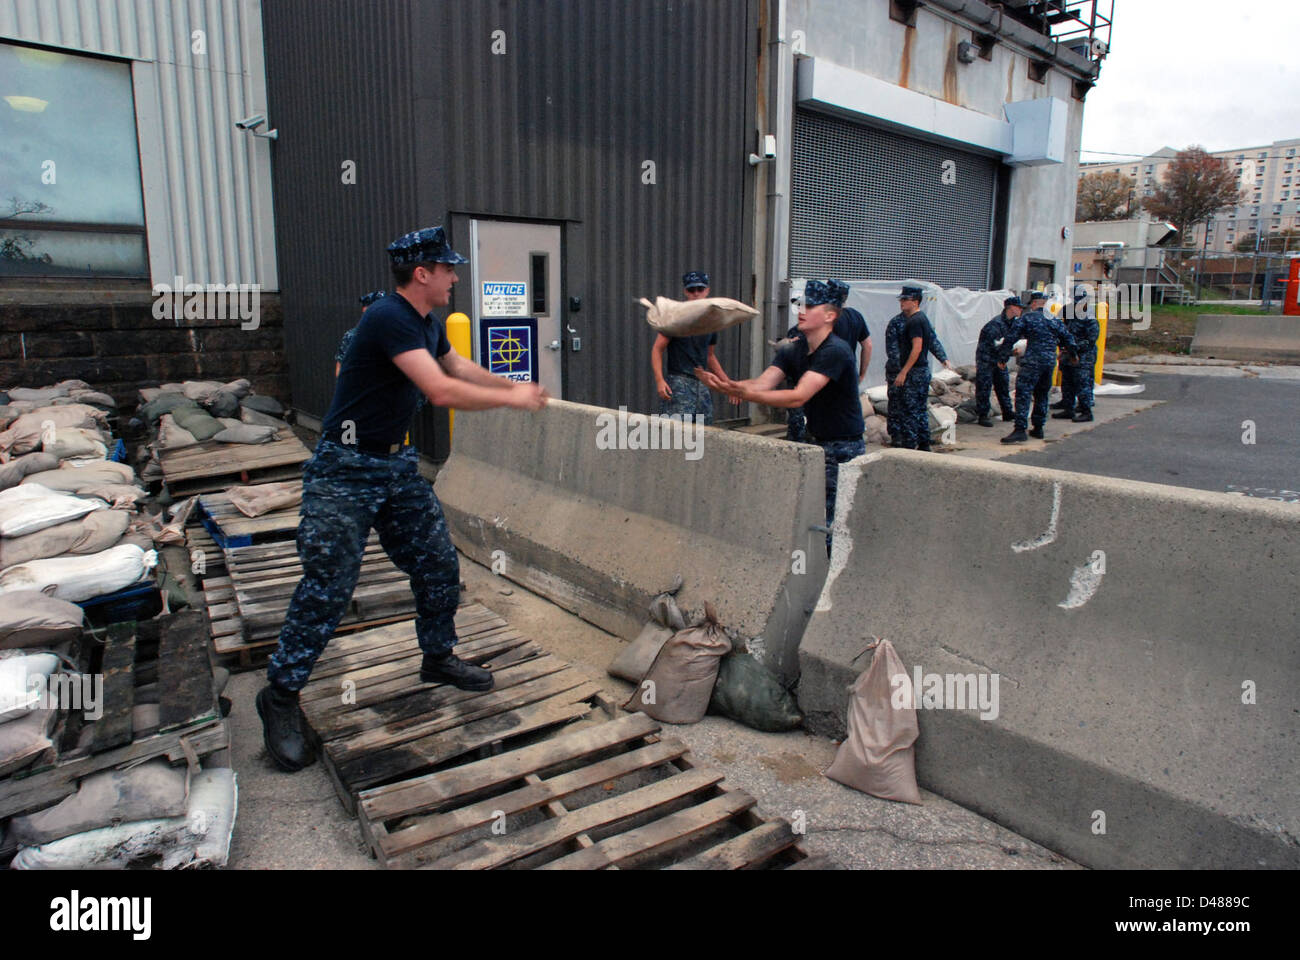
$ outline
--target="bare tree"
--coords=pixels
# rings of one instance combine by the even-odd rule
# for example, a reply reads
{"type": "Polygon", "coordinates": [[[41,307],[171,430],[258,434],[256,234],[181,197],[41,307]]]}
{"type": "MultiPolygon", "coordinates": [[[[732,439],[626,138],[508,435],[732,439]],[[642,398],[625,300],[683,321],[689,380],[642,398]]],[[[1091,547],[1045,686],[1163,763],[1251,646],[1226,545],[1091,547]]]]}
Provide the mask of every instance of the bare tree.
{"type": "Polygon", "coordinates": [[[1185,237],[1193,228],[1221,210],[1236,206],[1242,195],[1235,176],[1226,161],[1213,157],[1200,147],[1193,146],[1177,153],[1150,197],[1144,199],[1143,205],[1153,216],[1173,223],[1185,237]]]}
{"type": "Polygon", "coordinates": [[[1129,216],[1133,195],[1136,188],[1136,180],[1116,171],[1084,175],[1079,182],[1077,194],[1075,218],[1077,222],[1111,221],[1125,219],[1129,216]]]}

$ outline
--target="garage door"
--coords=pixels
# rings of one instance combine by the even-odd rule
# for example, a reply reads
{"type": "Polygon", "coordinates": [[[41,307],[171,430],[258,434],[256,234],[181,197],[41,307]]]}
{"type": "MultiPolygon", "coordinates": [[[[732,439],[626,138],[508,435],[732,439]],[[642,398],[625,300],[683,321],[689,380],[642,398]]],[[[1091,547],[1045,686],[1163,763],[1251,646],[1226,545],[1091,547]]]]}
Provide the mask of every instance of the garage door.
{"type": "Polygon", "coordinates": [[[920,279],[946,286],[988,288],[998,160],[801,109],[795,115],[792,197],[791,275],[859,279],[920,279]]]}

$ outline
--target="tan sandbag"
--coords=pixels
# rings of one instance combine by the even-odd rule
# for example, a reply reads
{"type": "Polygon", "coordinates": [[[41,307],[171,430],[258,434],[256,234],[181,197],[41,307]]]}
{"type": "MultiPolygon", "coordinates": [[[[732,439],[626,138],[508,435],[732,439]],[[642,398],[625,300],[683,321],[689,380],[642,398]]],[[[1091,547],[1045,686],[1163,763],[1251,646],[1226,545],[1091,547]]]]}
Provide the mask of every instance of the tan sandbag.
{"type": "Polygon", "coordinates": [[[187,804],[187,779],[185,767],[173,768],[164,760],[158,759],[127,770],[111,770],[92,774],[81,781],[76,792],[54,806],[32,814],[14,817],[10,824],[12,840],[24,846],[40,845],[71,835],[120,823],[180,816],[185,812],[187,804]]]}
{"type": "Polygon", "coordinates": [[[79,602],[108,594],[142,581],[157,564],[157,553],[152,550],[146,551],[133,544],[124,544],[90,555],[71,555],[33,561],[8,568],[0,573],[0,595],[13,591],[37,590],[73,602],[79,602]]]}
{"type": "Polygon", "coordinates": [[[70,396],[74,401],[100,407],[115,409],[118,403],[108,394],[90,389],[78,389],[71,392],[70,396]]]}
{"type": "Polygon", "coordinates": [[[129,484],[103,484],[81,488],[76,492],[79,497],[91,497],[102,500],[108,504],[111,509],[121,511],[129,511],[134,510],[138,502],[147,497],[147,492],[142,488],[129,484]]]}
{"type": "Polygon", "coordinates": [[[32,474],[57,469],[59,465],[58,458],[49,453],[41,452],[34,452],[16,458],[8,463],[0,464],[0,491],[19,485],[24,478],[32,474]]]}
{"type": "Polygon", "coordinates": [[[0,777],[4,777],[29,766],[54,746],[49,734],[57,720],[58,710],[39,708],[26,711],[26,715],[9,723],[0,724],[0,777]]]}
{"type": "Polygon", "coordinates": [[[48,402],[56,398],[68,396],[70,392],[68,386],[58,385],[39,388],[32,388],[16,387],[7,391],[11,399],[22,401],[48,402]]]}
{"type": "Polygon", "coordinates": [[[611,675],[638,685],[646,675],[662,648],[674,636],[674,631],[650,620],[643,628],[638,637],[623,649],[607,668],[607,672],[611,675]]]}
{"type": "Polygon", "coordinates": [[[656,331],[670,337],[683,337],[714,333],[758,316],[759,311],[739,301],[727,298],[708,298],[691,301],[678,301],[658,296],[653,304],[643,297],[640,301],[647,310],[646,322],[656,331]]]}
{"type": "Polygon", "coordinates": [[[852,685],[848,713],[848,737],[840,746],[834,760],[824,775],[833,780],[879,798],[918,804],[922,803],[915,775],[915,745],[919,732],[910,678],[890,640],[880,640],[877,645],[869,668],[852,685]]]}
{"type": "Polygon", "coordinates": [[[707,711],[718,671],[720,658],[731,650],[732,645],[718,621],[711,605],[706,605],[706,616],[702,623],[678,632],[666,642],[638,687],[625,706],[628,710],[641,710],[661,722],[686,724],[700,721],[707,711]]]}
{"type": "Polygon", "coordinates": [[[283,420],[258,411],[249,407],[241,405],[240,410],[240,419],[242,423],[258,426],[269,426],[279,430],[288,428],[289,424],[283,420]]]}
{"type": "Polygon", "coordinates": [[[158,438],[158,447],[162,450],[170,450],[195,445],[199,442],[190,432],[185,430],[176,423],[174,417],[169,413],[161,416],[158,438]]]}
{"type": "Polygon", "coordinates": [[[46,687],[46,679],[59,668],[59,657],[51,653],[24,653],[20,651],[15,655],[7,655],[0,659],[0,725],[19,719],[31,709],[42,706],[42,692],[46,687]]]}
{"type": "Polygon", "coordinates": [[[14,455],[24,454],[38,449],[43,441],[43,436],[48,424],[52,424],[57,436],[57,430],[64,428],[97,428],[107,424],[106,412],[92,406],[76,403],[57,406],[39,407],[19,417],[4,431],[0,433],[0,452],[7,451],[14,455]]]}
{"type": "Polygon", "coordinates": [[[185,381],[180,387],[181,392],[189,399],[201,403],[207,398],[222,390],[223,384],[213,381],[185,381]]]}
{"type": "Polygon", "coordinates": [[[80,635],[84,618],[83,610],[76,604],[35,591],[13,591],[5,595],[0,606],[0,650],[44,648],[52,646],[80,635]]]}
{"type": "Polygon", "coordinates": [[[294,507],[302,502],[302,480],[272,483],[231,487],[227,493],[230,502],[244,515],[251,518],[276,510],[294,507]]]}
{"type": "Polygon", "coordinates": [[[864,392],[860,396],[860,402],[863,419],[865,420],[875,415],[875,411],[870,400],[864,392]]]}
{"type": "Polygon", "coordinates": [[[82,428],[65,428],[56,432],[56,438],[54,444],[44,443],[42,447],[43,451],[54,456],[60,461],[77,458],[105,459],[108,451],[107,438],[100,430],[82,428]]]}
{"type": "Polygon", "coordinates": [[[25,485],[37,484],[51,490],[74,493],[92,488],[120,484],[133,484],[135,477],[134,470],[127,464],[106,460],[81,465],[63,464],[57,469],[29,475],[21,482],[25,485]]]}
{"type": "Polygon", "coordinates": [[[78,519],[59,524],[19,537],[0,537],[0,570],[22,563],[69,554],[88,554],[101,552],[115,545],[125,533],[131,518],[127,512],[120,510],[97,510],[78,519]]]}

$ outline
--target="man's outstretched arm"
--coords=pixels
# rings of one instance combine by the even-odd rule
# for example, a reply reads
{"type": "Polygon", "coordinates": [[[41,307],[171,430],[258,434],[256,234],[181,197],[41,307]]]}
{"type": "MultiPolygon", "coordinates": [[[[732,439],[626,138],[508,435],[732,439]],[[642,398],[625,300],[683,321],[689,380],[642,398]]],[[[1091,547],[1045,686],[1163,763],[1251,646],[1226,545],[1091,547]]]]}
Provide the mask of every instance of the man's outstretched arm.
{"type": "MultiPolygon", "coordinates": [[[[502,407],[510,407],[523,410],[541,410],[549,398],[545,390],[539,385],[504,381],[505,386],[489,386],[449,376],[426,349],[417,349],[398,354],[391,359],[432,403],[438,406],[463,410],[484,410],[502,407]]],[[[484,375],[491,377],[485,370],[484,375]]]]}

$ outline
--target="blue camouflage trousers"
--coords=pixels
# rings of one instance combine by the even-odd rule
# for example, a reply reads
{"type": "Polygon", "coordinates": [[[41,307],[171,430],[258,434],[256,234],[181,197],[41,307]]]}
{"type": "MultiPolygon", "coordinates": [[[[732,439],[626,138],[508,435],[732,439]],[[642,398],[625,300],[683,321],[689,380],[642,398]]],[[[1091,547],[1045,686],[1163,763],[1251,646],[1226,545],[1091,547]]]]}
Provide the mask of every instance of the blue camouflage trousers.
{"type": "Polygon", "coordinates": [[[809,443],[805,413],[803,407],[787,408],[787,425],[786,440],[794,442],[809,443]]]}
{"type": "Polygon", "coordinates": [[[449,652],[456,642],[454,619],[460,596],[458,555],[450,539],[442,509],[428,480],[418,473],[418,452],[409,447],[390,457],[375,456],[323,439],[303,472],[303,497],[296,543],[304,574],[296,589],[268,669],[268,680],[285,689],[298,691],[306,685],[314,665],[348,607],[359,575],[365,544],[372,526],[392,562],[409,577],[416,604],[416,629],[420,650],[437,656],[449,652]]]}
{"type": "Polygon", "coordinates": [[[827,527],[826,542],[828,557],[831,549],[832,537],[830,530],[834,521],[838,482],[839,465],[867,453],[864,439],[818,442],[824,451],[826,478],[826,509],[827,527]]]}
{"type": "MultiPolygon", "coordinates": [[[[900,415],[897,419],[898,429],[897,437],[891,434],[892,441],[895,446],[911,449],[930,447],[931,441],[928,404],[931,376],[928,369],[919,371],[914,369],[908,376],[901,388],[895,388],[900,415]]],[[[889,402],[890,420],[894,421],[895,398],[891,397],[889,402]]]]}
{"type": "Polygon", "coordinates": [[[667,374],[664,378],[672,393],[671,397],[660,402],[660,415],[704,416],[704,425],[711,425],[713,421],[713,407],[712,394],[707,386],[693,376],[677,374],[667,374]]]}
{"type": "Polygon", "coordinates": [[[977,358],[975,402],[977,415],[982,419],[991,412],[991,394],[995,393],[1003,416],[1011,416],[1014,412],[1010,394],[1009,375],[1007,370],[998,368],[996,361],[987,361],[977,358]]]}
{"type": "Polygon", "coordinates": [[[1055,358],[1049,358],[1043,361],[1036,361],[1025,358],[1020,362],[1015,387],[1015,430],[1025,430],[1030,422],[1037,428],[1043,427],[1047,418],[1049,397],[1053,372],[1055,368],[1055,358]],[[1030,408],[1032,401],[1032,419],[1030,408]]]}
{"type": "Polygon", "coordinates": [[[1074,412],[1091,411],[1094,400],[1093,392],[1095,372],[1096,354],[1095,350],[1080,356],[1079,365],[1071,365],[1063,362],[1061,366],[1062,380],[1062,400],[1066,411],[1074,412]]]}

